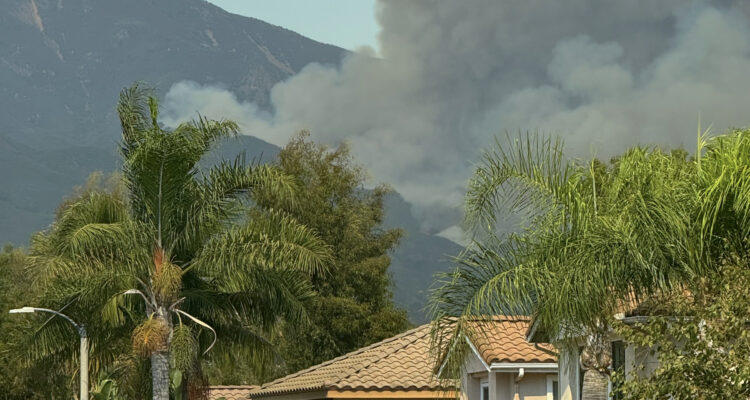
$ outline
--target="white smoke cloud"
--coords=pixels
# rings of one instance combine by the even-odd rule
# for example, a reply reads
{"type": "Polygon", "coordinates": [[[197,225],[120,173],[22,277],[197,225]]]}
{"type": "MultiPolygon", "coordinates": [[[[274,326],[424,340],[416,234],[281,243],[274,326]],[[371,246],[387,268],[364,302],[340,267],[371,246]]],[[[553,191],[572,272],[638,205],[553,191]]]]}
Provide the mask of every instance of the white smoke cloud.
{"type": "Polygon", "coordinates": [[[380,59],[368,52],[352,54],[337,68],[313,64],[271,90],[272,112],[235,98],[230,89],[180,81],[166,95],[165,108],[173,123],[193,117],[196,111],[210,117],[238,120],[244,132],[281,146],[300,129],[310,129],[315,140],[333,144],[345,139],[350,142],[357,158],[367,166],[376,181],[390,182],[423,216],[426,231],[443,231],[457,221],[466,182],[482,148],[505,131],[538,131],[563,135],[572,153],[588,157],[592,147],[604,158],[637,143],[694,146],[698,116],[719,128],[748,125],[747,97],[750,92],[750,40],[746,5],[741,4],[668,1],[652,2],[599,2],[595,0],[500,2],[494,0],[446,1],[434,2],[381,1],[378,5],[380,59]]]}

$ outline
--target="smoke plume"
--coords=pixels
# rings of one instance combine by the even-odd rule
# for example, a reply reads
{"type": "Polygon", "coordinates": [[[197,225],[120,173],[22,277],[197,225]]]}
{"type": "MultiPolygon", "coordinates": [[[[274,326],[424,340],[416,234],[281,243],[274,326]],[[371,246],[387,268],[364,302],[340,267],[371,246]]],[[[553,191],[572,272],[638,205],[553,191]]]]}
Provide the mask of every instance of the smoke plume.
{"type": "Polygon", "coordinates": [[[377,16],[380,26],[378,57],[368,48],[348,56],[338,68],[311,64],[296,75],[272,88],[270,112],[236,98],[230,89],[187,82],[176,83],[166,96],[165,106],[174,121],[190,118],[198,111],[210,117],[226,117],[240,122],[244,132],[281,146],[300,129],[310,129],[314,140],[334,144],[343,140],[349,141],[357,158],[367,166],[376,181],[390,182],[421,214],[427,231],[439,231],[456,223],[467,179],[483,148],[504,132],[533,131],[562,135],[573,155],[606,157],[637,143],[694,147],[699,114],[704,124],[713,123],[716,130],[750,123],[747,104],[750,91],[750,31],[748,27],[749,6],[728,1],[716,2],[653,1],[603,2],[594,0],[501,2],[493,0],[407,2],[395,0],[377,3],[377,16]]]}

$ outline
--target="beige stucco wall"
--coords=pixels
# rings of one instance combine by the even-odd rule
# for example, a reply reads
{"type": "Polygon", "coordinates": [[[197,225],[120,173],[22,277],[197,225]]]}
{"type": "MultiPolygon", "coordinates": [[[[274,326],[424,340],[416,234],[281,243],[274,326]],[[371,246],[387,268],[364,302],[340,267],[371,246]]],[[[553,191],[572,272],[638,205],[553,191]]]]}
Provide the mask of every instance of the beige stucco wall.
{"type": "Polygon", "coordinates": [[[527,374],[518,384],[518,400],[547,400],[547,374],[527,374]]]}

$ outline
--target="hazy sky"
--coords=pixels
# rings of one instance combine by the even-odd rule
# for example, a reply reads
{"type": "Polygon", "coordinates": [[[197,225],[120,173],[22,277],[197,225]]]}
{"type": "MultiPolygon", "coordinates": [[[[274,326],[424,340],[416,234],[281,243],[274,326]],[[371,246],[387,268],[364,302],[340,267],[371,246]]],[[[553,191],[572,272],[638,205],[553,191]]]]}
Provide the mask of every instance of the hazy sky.
{"type": "Polygon", "coordinates": [[[374,0],[222,0],[209,0],[209,1],[230,12],[255,18],[286,28],[318,41],[335,45],[348,49],[354,49],[363,45],[368,45],[376,49],[376,37],[378,29],[374,14],[374,0]]]}

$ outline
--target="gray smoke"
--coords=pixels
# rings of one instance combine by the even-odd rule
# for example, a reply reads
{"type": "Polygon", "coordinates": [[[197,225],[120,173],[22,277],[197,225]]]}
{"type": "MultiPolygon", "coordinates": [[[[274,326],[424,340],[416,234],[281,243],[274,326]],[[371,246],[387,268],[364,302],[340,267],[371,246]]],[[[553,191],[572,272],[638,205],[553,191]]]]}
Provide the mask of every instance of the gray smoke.
{"type": "MultiPolygon", "coordinates": [[[[351,55],[337,68],[313,64],[271,90],[272,112],[262,111],[253,104],[239,101],[230,89],[184,82],[173,85],[164,104],[174,121],[190,118],[198,111],[208,116],[237,119],[245,132],[281,146],[299,129],[310,129],[313,139],[331,144],[349,140],[358,159],[368,167],[376,182],[387,181],[417,207],[429,232],[451,227],[458,219],[466,182],[482,149],[504,132],[535,131],[562,135],[573,155],[608,157],[635,143],[694,147],[699,114],[704,124],[713,123],[716,130],[750,123],[747,107],[750,90],[750,36],[747,6],[727,2],[641,1],[502,1],[490,0],[400,1],[379,1],[376,12],[381,26],[378,57],[369,48],[351,55]]],[[[455,226],[445,234],[456,234],[455,226]]]]}

